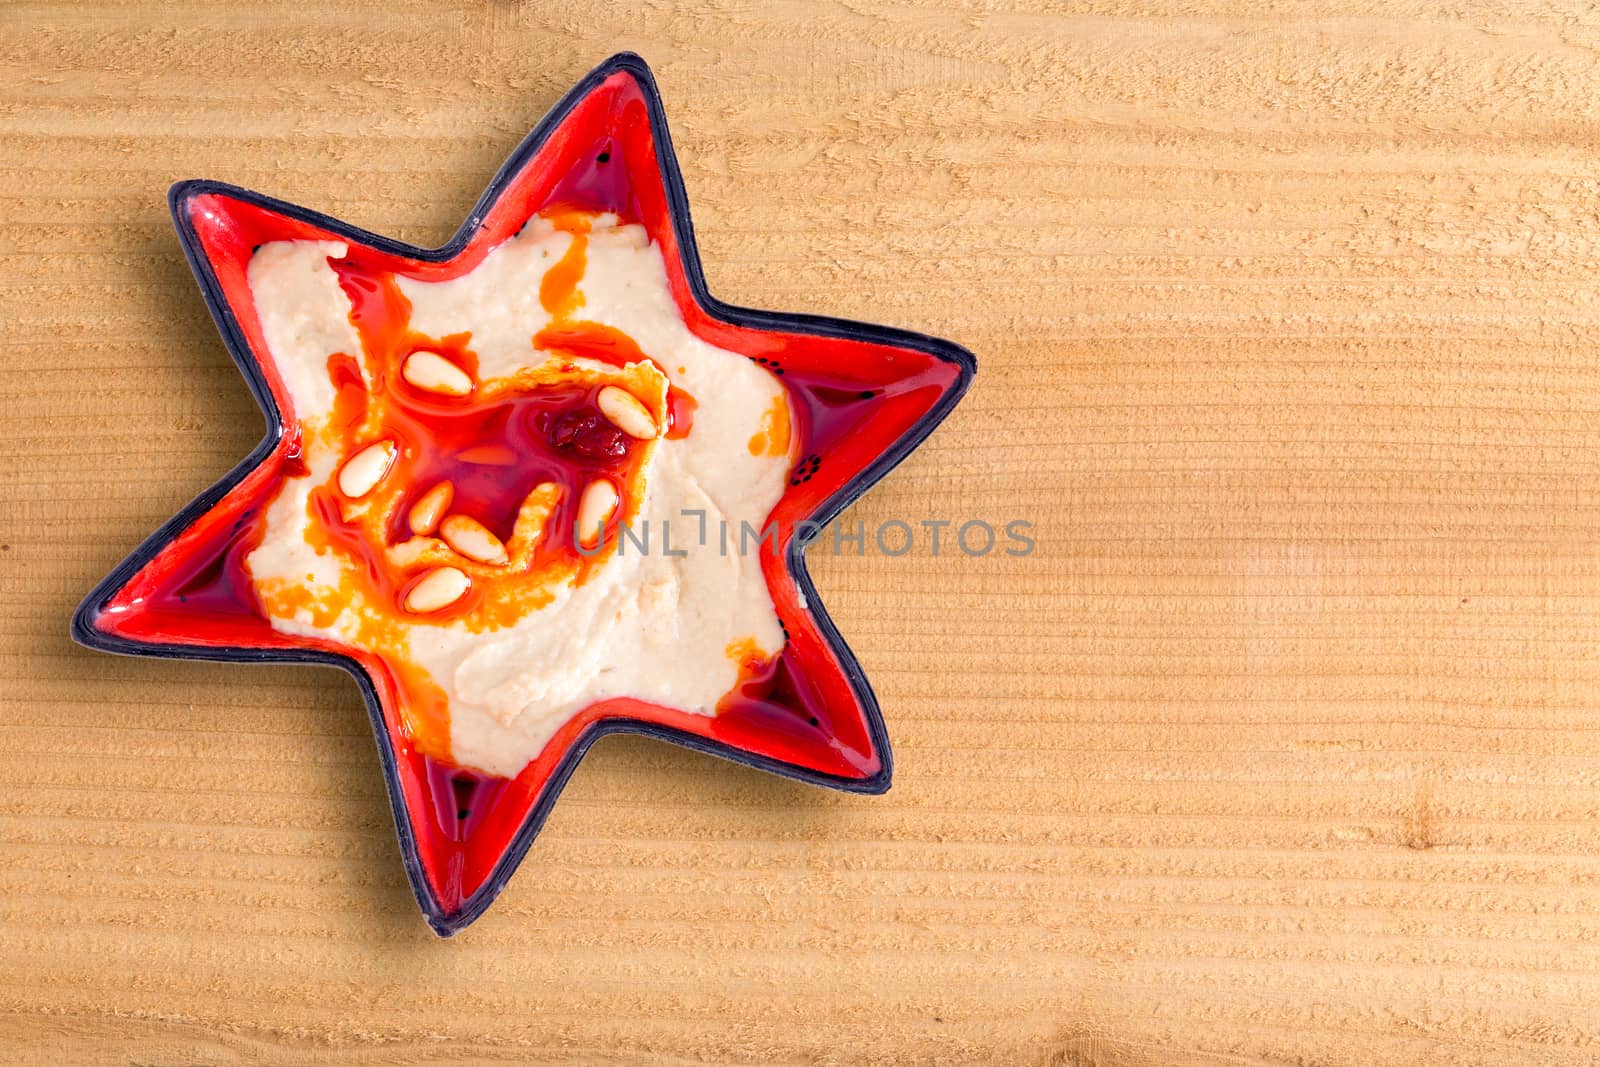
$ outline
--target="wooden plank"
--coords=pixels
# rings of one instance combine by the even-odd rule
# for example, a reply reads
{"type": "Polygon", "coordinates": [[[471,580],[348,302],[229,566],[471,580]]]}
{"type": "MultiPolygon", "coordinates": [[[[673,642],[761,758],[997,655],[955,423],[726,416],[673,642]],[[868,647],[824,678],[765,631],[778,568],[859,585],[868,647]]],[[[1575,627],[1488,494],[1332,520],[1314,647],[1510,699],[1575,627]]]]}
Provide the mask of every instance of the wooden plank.
{"type": "Polygon", "coordinates": [[[1032,5],[447,5],[306,0],[276,10],[136,1],[8,5],[0,17],[0,804],[0,1057],[18,1062],[1023,1062],[1085,1064],[1592,1063],[1600,1014],[1600,370],[1597,365],[1600,20],[1582,3],[1325,2],[1032,5]],[[639,740],[606,740],[587,761],[502,902],[454,943],[433,940],[405,888],[359,697],[335,672],[117,660],[72,647],[66,617],[94,579],[255,443],[260,423],[204,312],[166,220],[165,187],[185,176],[225,178],[424,244],[449,235],[505,153],[584,69],[624,46],[653,62],[667,100],[714,291],[734,302],[887,321],[960,340],[981,358],[975,391],[926,447],[850,513],[853,520],[1030,519],[1039,548],[1028,558],[813,553],[817,583],[880,693],[899,756],[896,789],[882,799],[833,796],[639,740]]]}

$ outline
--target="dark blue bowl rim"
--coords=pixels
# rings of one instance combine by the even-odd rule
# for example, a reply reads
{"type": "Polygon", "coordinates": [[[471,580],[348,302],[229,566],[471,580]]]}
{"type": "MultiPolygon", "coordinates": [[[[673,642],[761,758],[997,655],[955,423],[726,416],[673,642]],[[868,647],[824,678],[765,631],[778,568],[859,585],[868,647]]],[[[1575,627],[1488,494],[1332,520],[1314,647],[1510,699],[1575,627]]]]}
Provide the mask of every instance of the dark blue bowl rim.
{"type": "Polygon", "coordinates": [[[860,705],[882,766],[868,779],[837,776],[751,753],[662,725],[623,718],[596,721],[570,746],[492,873],[458,911],[446,912],[430,890],[409,821],[392,744],[373,683],[356,661],[331,652],[147,643],[110,635],[96,625],[109,600],[168,543],[217,502],[273,451],[284,432],[280,411],[205,256],[185,208],[193,197],[215,193],[271,210],[395,255],[422,261],[446,261],[466,246],[499,196],[579,102],[618,72],[632,75],[646,104],[668,206],[691,295],[710,316],[732,325],[897,346],[931,355],[958,368],[958,379],[940,401],[887,450],[819,507],[811,519],[825,525],[904,459],[933,431],[965,394],[977,369],[974,355],[961,346],[917,332],[823,316],[757,310],[727,304],[709,293],[693,230],[686,193],[667,125],[663,103],[648,65],[638,54],[623,52],[610,56],[568,91],[525,138],[498,171],[452,239],[435,249],[422,249],[353,226],[330,216],[226,183],[207,180],[180,181],[170,188],[168,202],[186,258],[201,287],[202,297],[268,425],[266,436],[242,461],[149,536],[93,589],[72,615],[71,637],[86,647],[119,654],[232,662],[282,662],[334,666],[353,676],[360,688],[375,736],[403,862],[412,890],[430,928],[449,938],[479,917],[501,892],[527,852],[582,757],[603,736],[622,733],[653,737],[719,758],[806,783],[854,793],[879,794],[890,788],[893,756],[879,705],[862,669],[818,598],[804,561],[805,546],[792,539],[786,558],[788,569],[823,638],[837,658],[860,705]]]}

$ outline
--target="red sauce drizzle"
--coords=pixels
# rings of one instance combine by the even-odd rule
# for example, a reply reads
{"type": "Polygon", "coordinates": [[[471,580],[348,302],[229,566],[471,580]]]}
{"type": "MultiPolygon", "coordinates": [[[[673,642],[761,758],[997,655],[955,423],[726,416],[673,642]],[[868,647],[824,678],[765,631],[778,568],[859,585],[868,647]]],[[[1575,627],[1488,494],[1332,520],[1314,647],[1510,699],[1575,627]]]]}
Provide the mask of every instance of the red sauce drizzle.
{"type": "Polygon", "coordinates": [[[665,436],[669,439],[682,439],[687,437],[692,430],[694,417],[698,404],[694,397],[684,390],[672,385],[668,392],[668,427],[665,436]]]}
{"type": "MultiPolygon", "coordinates": [[[[629,335],[608,325],[589,321],[567,322],[556,321],[537,333],[533,341],[535,347],[547,351],[559,352],[620,367],[633,363],[649,362],[671,382],[671,376],[660,361],[644,353],[629,335]]],[[[666,436],[670,439],[683,439],[692,429],[693,416],[698,404],[693,396],[676,385],[668,385],[668,426],[666,436]]]]}
{"type": "Polygon", "coordinates": [[[331,419],[335,430],[342,433],[356,426],[365,418],[369,400],[367,386],[357,359],[351,355],[341,353],[330,356],[327,362],[328,375],[335,387],[336,393],[331,419]]]}

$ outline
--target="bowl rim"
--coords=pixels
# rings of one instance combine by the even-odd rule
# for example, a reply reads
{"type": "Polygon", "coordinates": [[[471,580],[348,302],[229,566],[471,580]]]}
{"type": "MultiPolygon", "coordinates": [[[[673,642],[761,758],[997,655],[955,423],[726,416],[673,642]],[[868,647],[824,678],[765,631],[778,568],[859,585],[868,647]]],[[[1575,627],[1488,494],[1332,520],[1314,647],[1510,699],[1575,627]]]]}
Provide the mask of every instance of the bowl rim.
{"type": "Polygon", "coordinates": [[[543,785],[536,800],[489,875],[458,911],[446,912],[430,888],[408,815],[393,745],[374,683],[355,658],[325,650],[204,646],[138,641],[105,632],[97,623],[108,602],[163,549],[272,454],[286,431],[281,412],[204,252],[187,208],[196,197],[214,194],[279,213],[387,253],[423,262],[447,261],[466,247],[499,197],[579,103],[619,72],[632,76],[645,103],[670,218],[690,296],[710,318],[735,326],[858,341],[915,350],[957,367],[957,378],[937,402],[889,447],[817,507],[809,520],[825,526],[910,454],[940,424],[966,393],[976,372],[976,357],[961,345],[914,331],[826,316],[753,309],[721,301],[708,290],[687,197],[657,83],[642,56],[619,51],[592,69],[554,104],[501,165],[452,238],[434,248],[422,248],[357,227],[326,214],[224,182],[205,179],[181,180],[169,188],[168,201],[181,246],[210,313],[268,426],[264,437],[239,463],[150,534],[85,597],[72,615],[71,638],[85,647],[116,654],[226,662],[315,664],[337,667],[357,680],[371,723],[408,882],[430,928],[447,938],[479,918],[509,882],[588,749],[605,735],[628,734],[649,737],[797,781],[851,793],[880,794],[889,789],[893,771],[892,751],[879,704],[862,668],[817,595],[804,559],[807,544],[790,537],[785,562],[801,600],[859,703],[880,768],[871,777],[852,778],[809,769],[658,724],[625,717],[598,719],[575,738],[543,785]]]}

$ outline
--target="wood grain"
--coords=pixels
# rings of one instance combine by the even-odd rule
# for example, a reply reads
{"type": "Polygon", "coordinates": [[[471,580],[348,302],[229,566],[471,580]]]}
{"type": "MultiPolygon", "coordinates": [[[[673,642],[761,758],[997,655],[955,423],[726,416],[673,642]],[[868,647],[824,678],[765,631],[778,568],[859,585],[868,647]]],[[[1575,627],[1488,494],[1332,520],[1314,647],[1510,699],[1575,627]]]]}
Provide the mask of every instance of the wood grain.
{"type": "Polygon", "coordinates": [[[992,1062],[1086,1065],[1595,1063],[1600,1055],[1600,307],[1600,18],[1577,0],[1208,0],[1000,5],[468,5],[303,0],[277,9],[133,1],[0,7],[0,1057],[17,1063],[992,1062]],[[946,426],[850,515],[862,519],[1032,519],[1039,550],[1029,558],[812,554],[819,587],[880,692],[899,758],[895,790],[882,799],[833,796],[637,739],[599,745],[499,905],[454,943],[435,942],[408,897],[357,690],[335,672],[119,660],[72,647],[66,621],[78,598],[141,538],[251,448],[261,424],[202,307],[165,216],[164,189],[179,177],[225,178],[424,244],[450,234],[504,154],[583,70],[628,46],[657,66],[715,291],[734,302],[886,321],[958,339],[980,355],[978,384],[946,426]]]}

